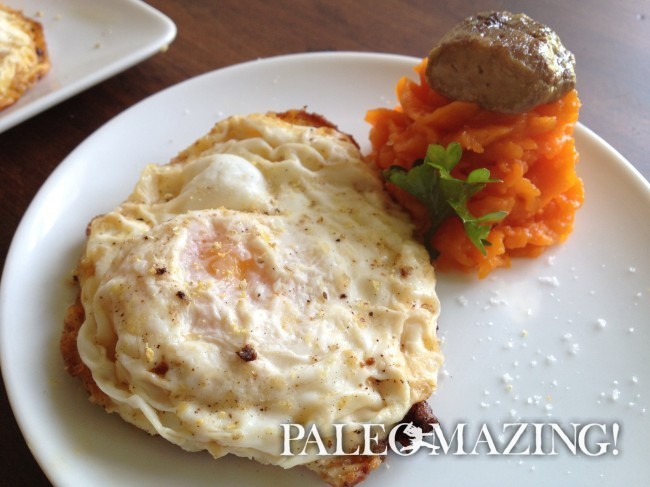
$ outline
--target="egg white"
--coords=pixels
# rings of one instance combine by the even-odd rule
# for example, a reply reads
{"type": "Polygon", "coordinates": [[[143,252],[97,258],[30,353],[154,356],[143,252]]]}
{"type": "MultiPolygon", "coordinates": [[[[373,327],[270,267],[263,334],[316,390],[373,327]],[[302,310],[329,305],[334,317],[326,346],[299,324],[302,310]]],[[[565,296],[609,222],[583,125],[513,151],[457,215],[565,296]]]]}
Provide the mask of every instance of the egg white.
{"type": "MultiPolygon", "coordinates": [[[[231,453],[286,467],[316,460],[316,455],[281,456],[283,423],[316,424],[326,438],[333,424],[381,423],[389,426],[399,422],[414,403],[426,399],[435,388],[437,373],[442,361],[435,327],[440,305],[435,294],[435,277],[425,249],[412,238],[413,228],[406,215],[386,196],[376,172],[363,161],[355,145],[333,130],[293,125],[266,114],[227,119],[170,164],[146,166],[132,194],[122,205],[91,223],[85,252],[80,265],[81,295],[86,317],[78,336],[78,350],[98,386],[111,400],[110,410],[118,412],[123,418],[190,451],[207,450],[216,457],[231,453]],[[254,359],[242,352],[245,348],[255,353],[254,359]]],[[[348,448],[361,439],[350,437],[348,448]]]]}
{"type": "Polygon", "coordinates": [[[16,102],[32,84],[46,74],[49,69],[49,58],[47,54],[47,48],[41,24],[25,16],[21,12],[0,4],[0,111],[16,102]]]}

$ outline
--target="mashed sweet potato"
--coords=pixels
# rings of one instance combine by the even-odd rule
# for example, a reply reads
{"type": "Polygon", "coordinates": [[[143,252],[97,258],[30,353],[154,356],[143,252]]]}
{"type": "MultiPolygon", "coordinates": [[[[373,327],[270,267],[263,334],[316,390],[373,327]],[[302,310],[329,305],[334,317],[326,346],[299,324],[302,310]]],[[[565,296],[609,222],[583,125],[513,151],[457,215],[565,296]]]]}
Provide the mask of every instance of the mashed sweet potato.
{"type": "MultiPolygon", "coordinates": [[[[579,157],[574,146],[573,130],[578,119],[580,102],[576,91],[572,90],[556,102],[539,106],[522,114],[502,114],[485,110],[473,103],[449,100],[433,91],[425,81],[426,59],[414,68],[420,80],[414,81],[405,77],[399,80],[396,88],[399,104],[395,109],[378,108],[368,111],[366,119],[370,124],[371,157],[381,169],[396,165],[409,169],[417,159],[423,158],[430,143],[437,143],[445,146],[454,141],[460,142],[464,155],[452,174],[463,179],[474,168],[487,167],[492,177],[503,181],[490,184],[473,196],[467,206],[476,217],[492,211],[506,210],[507,216],[493,226],[488,239],[487,255],[483,255],[468,239],[458,217],[449,217],[434,234],[432,244],[440,253],[435,265],[440,271],[459,270],[478,273],[481,278],[497,267],[509,266],[511,257],[536,257],[547,247],[564,241],[573,229],[575,211],[584,203],[583,183],[574,170],[579,157]]],[[[409,194],[390,184],[388,189],[413,215],[423,231],[429,220],[424,207],[409,194]]]]}

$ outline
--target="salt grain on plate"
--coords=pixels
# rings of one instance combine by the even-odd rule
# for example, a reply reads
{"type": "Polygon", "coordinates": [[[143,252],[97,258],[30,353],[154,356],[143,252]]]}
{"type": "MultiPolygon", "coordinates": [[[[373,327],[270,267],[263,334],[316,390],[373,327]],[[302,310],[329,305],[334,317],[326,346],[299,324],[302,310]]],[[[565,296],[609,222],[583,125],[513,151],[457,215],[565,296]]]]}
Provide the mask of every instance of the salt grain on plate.
{"type": "Polygon", "coordinates": [[[539,282],[543,284],[549,285],[555,287],[557,287],[561,284],[556,276],[543,276],[538,278],[539,282]]]}

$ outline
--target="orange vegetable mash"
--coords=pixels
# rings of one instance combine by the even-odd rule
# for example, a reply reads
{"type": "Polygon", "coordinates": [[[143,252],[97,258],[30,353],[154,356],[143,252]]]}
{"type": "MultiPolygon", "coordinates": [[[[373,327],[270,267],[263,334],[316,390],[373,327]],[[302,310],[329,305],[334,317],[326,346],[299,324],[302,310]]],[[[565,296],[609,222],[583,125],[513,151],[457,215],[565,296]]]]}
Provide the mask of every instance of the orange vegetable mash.
{"type": "MultiPolygon", "coordinates": [[[[491,229],[488,239],[491,243],[485,256],[470,242],[458,217],[449,217],[433,235],[432,244],[440,253],[435,265],[440,271],[459,270],[478,273],[479,277],[484,277],[495,268],[509,266],[511,257],[536,257],[547,247],[564,241],[573,229],[574,214],[584,201],[583,185],[575,170],[578,157],[574,144],[573,131],[577,121],[580,103],[576,91],[571,91],[555,102],[539,106],[528,112],[520,114],[502,114],[481,109],[477,104],[446,99],[432,90],[425,80],[426,59],[415,67],[419,82],[403,77],[395,87],[400,105],[394,109],[379,108],[368,111],[366,119],[371,125],[370,138],[372,149],[371,157],[382,170],[396,164],[409,170],[415,161],[424,157],[428,144],[435,143],[445,146],[456,140],[463,148],[462,158],[451,174],[463,180],[471,170],[482,167],[489,168],[492,178],[501,179],[501,183],[489,183],[468,201],[468,209],[476,216],[503,209],[509,213],[491,229]]],[[[420,229],[425,230],[429,220],[426,210],[415,198],[394,185],[388,184],[388,188],[399,202],[410,211],[420,229]]]]}

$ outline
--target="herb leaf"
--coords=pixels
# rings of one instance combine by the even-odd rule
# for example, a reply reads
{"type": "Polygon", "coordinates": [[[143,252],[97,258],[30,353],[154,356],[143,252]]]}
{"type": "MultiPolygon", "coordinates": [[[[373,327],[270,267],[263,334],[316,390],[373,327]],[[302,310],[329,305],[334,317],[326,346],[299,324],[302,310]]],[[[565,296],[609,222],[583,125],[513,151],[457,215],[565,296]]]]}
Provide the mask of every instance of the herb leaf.
{"type": "Polygon", "coordinates": [[[474,169],[464,181],[452,176],[451,171],[461,159],[462,149],[459,143],[453,142],[446,147],[436,144],[429,145],[424,160],[417,161],[409,171],[399,166],[393,166],[384,171],[385,179],[411,194],[427,208],[431,220],[431,224],[425,236],[425,245],[434,260],[440,253],[430,245],[431,238],[440,225],[446,218],[455,213],[462,221],[466,232],[471,242],[486,256],[485,246],[491,245],[487,238],[491,228],[491,224],[504,218],[508,212],[501,211],[493,212],[477,217],[471,214],[467,206],[469,198],[485,187],[488,183],[501,182],[497,179],[491,179],[489,170],[485,168],[474,169]]]}

